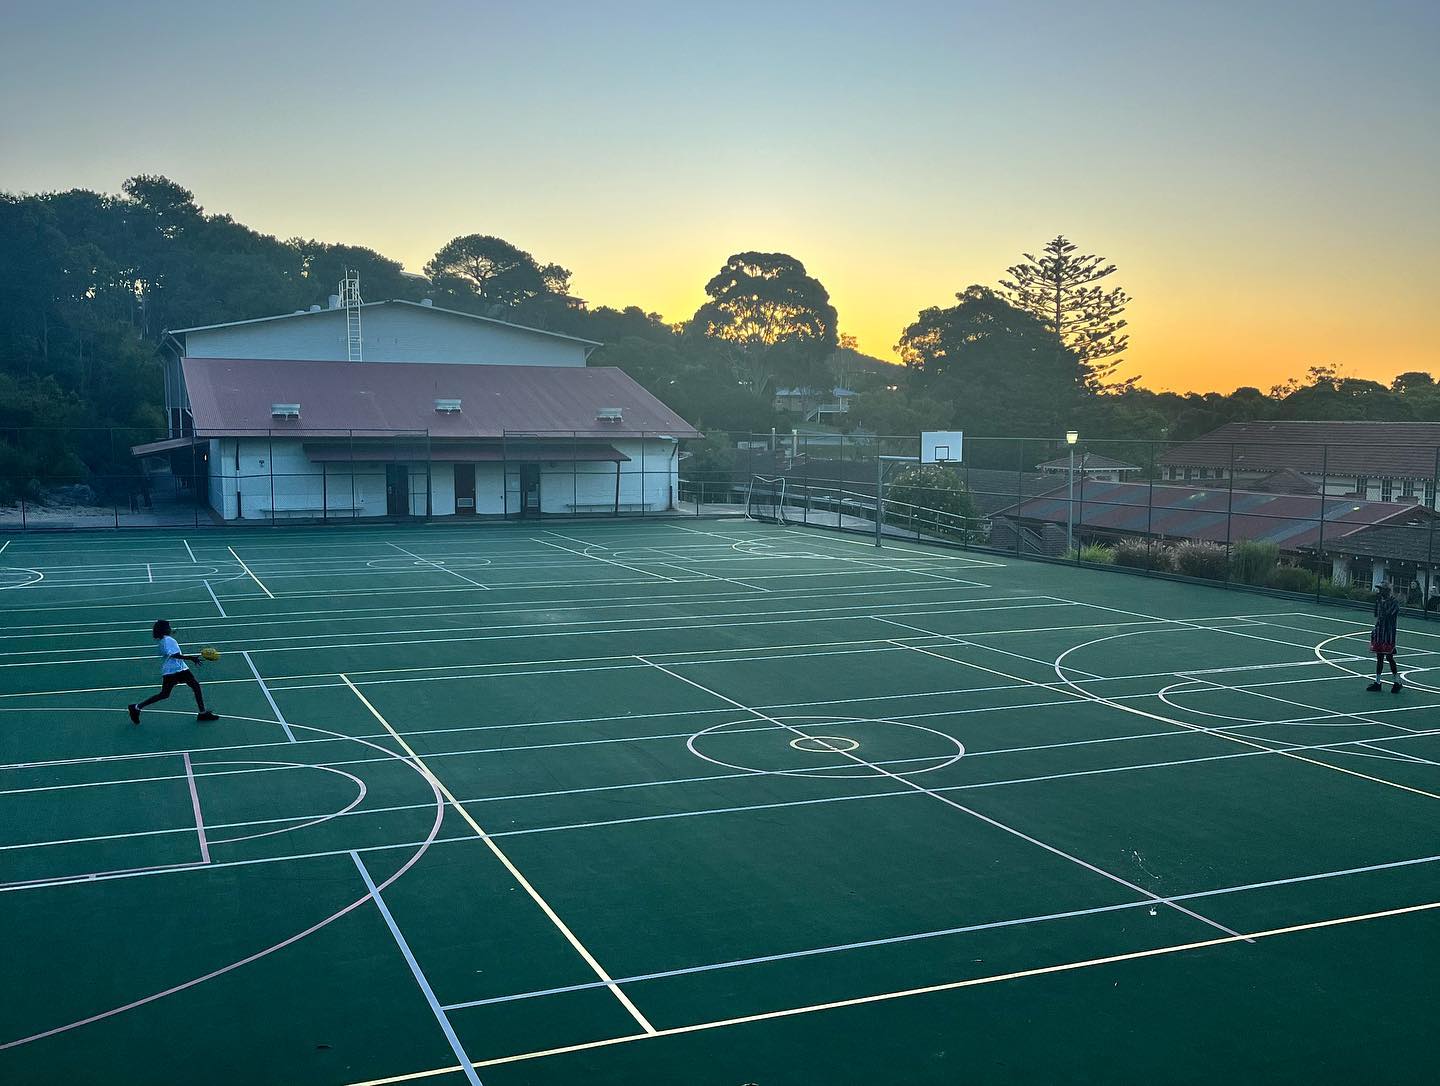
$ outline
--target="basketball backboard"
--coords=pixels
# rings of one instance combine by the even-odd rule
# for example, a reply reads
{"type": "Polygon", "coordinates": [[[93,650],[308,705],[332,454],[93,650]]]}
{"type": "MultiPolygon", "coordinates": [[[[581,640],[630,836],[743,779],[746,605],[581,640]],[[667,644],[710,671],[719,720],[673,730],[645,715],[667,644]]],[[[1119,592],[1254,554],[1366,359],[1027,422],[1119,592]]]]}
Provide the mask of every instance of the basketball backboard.
{"type": "Polygon", "coordinates": [[[920,463],[939,464],[960,463],[962,459],[963,433],[959,431],[926,431],[921,433],[921,444],[920,463]]]}

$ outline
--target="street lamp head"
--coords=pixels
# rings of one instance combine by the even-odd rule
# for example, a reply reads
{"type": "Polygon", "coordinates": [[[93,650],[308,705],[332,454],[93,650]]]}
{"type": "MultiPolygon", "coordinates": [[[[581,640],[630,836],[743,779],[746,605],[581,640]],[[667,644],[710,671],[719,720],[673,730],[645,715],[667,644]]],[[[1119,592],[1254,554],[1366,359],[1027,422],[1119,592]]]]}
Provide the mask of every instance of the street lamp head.
{"type": "Polygon", "coordinates": [[[1065,439],[1068,445],[1074,446],[1078,442],[1079,436],[1078,431],[1074,430],[1068,430],[1065,435],[1065,439]]]}

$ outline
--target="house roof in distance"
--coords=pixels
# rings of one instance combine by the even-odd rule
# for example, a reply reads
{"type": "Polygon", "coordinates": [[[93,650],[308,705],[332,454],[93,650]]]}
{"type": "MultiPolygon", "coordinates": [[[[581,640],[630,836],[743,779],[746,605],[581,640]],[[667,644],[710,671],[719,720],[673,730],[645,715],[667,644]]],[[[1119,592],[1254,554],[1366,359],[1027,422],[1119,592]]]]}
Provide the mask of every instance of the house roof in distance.
{"type": "Polygon", "coordinates": [[[1357,475],[1426,478],[1434,476],[1440,439],[1440,422],[1301,421],[1231,422],[1197,439],[1179,444],[1158,457],[1161,464],[1181,466],[1231,467],[1238,471],[1273,472],[1289,468],[1306,474],[1357,475]]]}
{"type": "Polygon", "coordinates": [[[684,438],[699,437],[698,431],[622,371],[612,367],[549,367],[514,365],[465,366],[433,363],[363,363],[185,357],[183,367],[197,437],[282,435],[290,432],[299,437],[342,436],[356,430],[378,438],[399,433],[445,438],[499,438],[509,433],[566,434],[610,438],[646,434],[684,438]],[[299,417],[272,418],[273,404],[299,404],[299,417]],[[600,409],[620,408],[619,421],[597,421],[600,409]],[[459,411],[437,411],[436,400],[460,400],[459,411]]]}
{"type": "Polygon", "coordinates": [[[1250,540],[1272,542],[1290,551],[1323,546],[1343,551],[1345,537],[1373,525],[1420,523],[1435,515],[1416,503],[1379,502],[1333,496],[1324,500],[1324,524],[1320,518],[1320,495],[1271,494],[1217,487],[1097,481],[1084,477],[1083,486],[1077,485],[1072,506],[1067,484],[1001,510],[996,514],[1021,520],[1065,524],[1073,507],[1076,525],[1084,530],[1223,542],[1250,540]]]}
{"type": "MultiPolygon", "coordinates": [[[[1093,452],[1086,452],[1077,458],[1075,466],[1082,470],[1108,470],[1129,472],[1142,470],[1137,465],[1093,452]]],[[[1068,456],[1054,459],[1037,465],[1037,470],[1051,469],[1061,471],[1069,471],[1070,463],[1068,456]]]]}
{"type": "MultiPolygon", "coordinates": [[[[386,306],[407,306],[419,309],[502,326],[530,333],[557,338],[596,347],[603,346],[599,342],[518,324],[496,318],[483,316],[443,307],[400,299],[392,299],[363,303],[359,308],[363,309],[386,306]]],[[[167,335],[182,336],[188,333],[209,331],[275,321],[318,317],[327,314],[344,313],[344,308],[322,308],[201,326],[167,330],[167,335]]]]}

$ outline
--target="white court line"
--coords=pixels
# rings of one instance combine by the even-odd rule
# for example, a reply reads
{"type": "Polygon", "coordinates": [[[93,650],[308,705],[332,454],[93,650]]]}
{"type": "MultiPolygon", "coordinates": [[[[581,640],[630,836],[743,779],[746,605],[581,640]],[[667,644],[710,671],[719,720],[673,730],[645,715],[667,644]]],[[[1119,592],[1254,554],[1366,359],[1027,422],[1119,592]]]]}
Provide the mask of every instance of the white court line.
{"type": "MultiPolygon", "coordinates": [[[[1440,801],[1440,795],[1334,765],[1220,730],[1156,714],[1082,689],[1064,675],[1068,667],[1061,662],[1068,653],[1099,641],[1066,649],[1054,662],[1054,669],[1063,686],[1053,683],[1048,684],[1025,678],[962,659],[945,655],[912,645],[904,645],[910,650],[1042,689],[1069,693],[1078,700],[1111,706],[1121,711],[1249,747],[1278,754],[1305,763],[1440,801]]],[[[963,639],[931,631],[883,617],[878,620],[904,629],[962,643],[963,639]]],[[[1202,630],[1210,629],[1181,620],[1169,620],[1171,629],[1187,626],[1202,630]]],[[[1098,605],[1085,605],[1126,614],[1136,613],[1098,605]]],[[[1218,630],[1226,633],[1234,631],[1218,630]]]]}
{"type": "Polygon", "coordinates": [[[392,542],[387,541],[387,545],[393,547],[411,558],[440,571],[448,573],[473,586],[489,591],[491,587],[463,575],[455,570],[439,563],[425,558],[392,542]]]}
{"type": "Polygon", "coordinates": [[[286,719],[275,701],[270,690],[253,662],[248,651],[243,650],[241,654],[259,685],[277,721],[281,726],[289,742],[293,743],[297,741],[286,719]]]}
{"type": "Polygon", "coordinates": [[[242,568],[255,582],[269,598],[275,599],[274,595],[237,554],[233,547],[226,547],[242,568]]]}
{"type": "Polygon", "coordinates": [[[564,539],[570,542],[577,543],[584,547],[594,547],[601,550],[609,550],[614,549],[598,542],[588,541],[553,531],[546,530],[547,534],[553,535],[560,539],[564,539]]]}
{"type": "MultiPolygon", "coordinates": [[[[1072,971],[1238,943],[1440,909],[1439,901],[1222,937],[961,980],[760,1013],[657,1030],[652,1034],[630,1034],[476,1062],[475,1067],[483,1068],[608,1047],[658,1037],[675,1036],[850,1007],[860,1006],[967,988],[1072,971]]],[[[351,1086],[389,1086],[458,1072],[461,1068],[452,1066],[351,1083],[351,1086]]]]}
{"type": "Polygon", "coordinates": [[[211,860],[206,832],[190,755],[187,751],[182,755],[189,794],[191,799],[196,831],[198,835],[202,863],[209,864],[211,860]]]}
{"type": "Polygon", "coordinates": [[[228,616],[210,584],[209,579],[201,581],[206,589],[220,614],[221,618],[228,618],[228,616]]]}
{"type": "Polygon", "coordinates": [[[192,563],[198,563],[198,560],[186,539],[181,539],[191,559],[192,563]]]}
{"type": "Polygon", "coordinates": [[[535,537],[533,541],[562,551],[577,556],[594,560],[667,582],[678,583],[675,578],[666,577],[660,574],[622,563],[593,554],[575,551],[570,548],[535,537]]]}
{"type": "MultiPolygon", "coordinates": [[[[953,808],[1115,883],[1131,890],[1156,903],[1162,903],[1161,897],[1141,886],[1028,834],[1018,829],[949,798],[910,779],[892,772],[849,752],[836,751],[843,757],[857,764],[866,766],[904,786],[929,796],[953,808]]],[[[798,734],[799,730],[785,725],[782,721],[691,680],[638,654],[636,658],[675,678],[759,718],[798,734]]],[[[1163,902],[1171,908],[1216,929],[1236,935],[1233,929],[1173,902],[1163,902]]]]}
{"type": "Polygon", "coordinates": [[[428,1004],[459,1063],[459,1069],[473,1086],[483,1086],[445,1011],[441,1006],[432,988],[415,958],[404,936],[360,857],[354,850],[350,855],[382,917],[406,961],[428,1004]]]}
{"type": "Polygon", "coordinates": [[[409,760],[433,788],[440,792],[454,809],[526,892],[647,1034],[656,1030],[566,924],[446,786],[429,768],[404,739],[353,683],[342,673],[341,678],[357,698],[408,756],[409,760]]]}
{"type": "Polygon", "coordinates": [[[3,553],[9,546],[11,541],[7,539],[3,545],[0,545],[0,553],[3,553]]]}
{"type": "Polygon", "coordinates": [[[147,583],[153,584],[154,582],[153,570],[151,564],[147,562],[145,567],[147,571],[147,583]]]}
{"type": "MultiPolygon", "coordinates": [[[[621,977],[620,983],[629,984],[847,952],[854,950],[910,943],[1011,927],[1017,927],[1150,907],[1150,902],[1139,900],[944,928],[814,947],[621,977]]],[[[1430,864],[1440,860],[1440,854],[1326,872],[1295,876],[1167,896],[1167,901],[1215,897],[1430,864]]],[[[445,1010],[451,1010],[518,1001],[595,988],[595,983],[583,983],[447,1004],[445,1010]]]]}

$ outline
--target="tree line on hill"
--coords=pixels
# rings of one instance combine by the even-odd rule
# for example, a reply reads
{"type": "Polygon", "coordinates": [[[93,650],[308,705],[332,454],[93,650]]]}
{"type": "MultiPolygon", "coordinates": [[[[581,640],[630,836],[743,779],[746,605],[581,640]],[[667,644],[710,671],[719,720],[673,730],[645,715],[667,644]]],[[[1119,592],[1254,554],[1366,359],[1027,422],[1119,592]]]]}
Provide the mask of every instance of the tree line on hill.
{"type": "Polygon", "coordinates": [[[124,470],[127,443],[104,435],[112,427],[139,441],[164,433],[158,346],[165,330],[287,312],[324,302],[348,269],[358,272],[366,298],[420,300],[603,342],[590,364],[619,366],[702,430],[759,433],[797,423],[774,407],[775,388],[848,386],[857,392],[845,424],[875,433],[913,434],[922,429],[961,429],[976,435],[1053,435],[1076,425],[1093,438],[1185,439],[1234,419],[1440,419],[1440,389],[1427,373],[1402,373],[1390,386],[1346,376],[1335,365],[1320,365],[1280,388],[1219,393],[1156,393],[1117,375],[1127,350],[1124,289],[1108,285],[1117,268],[1060,236],[1004,271],[996,286],[972,285],[956,293],[954,305],[924,308],[900,336],[898,366],[864,355],[839,329],[839,317],[823,284],[789,253],[744,252],[731,255],[704,288],[706,300],[689,319],[673,324],[637,306],[588,308],[573,292],[571,272],[492,235],[460,235],[441,248],[418,277],[384,255],[360,246],[268,236],[197,205],[192,193],[165,177],[141,175],[127,180],[118,195],[83,190],[0,197],[0,479],[75,477],[124,470]]]}

